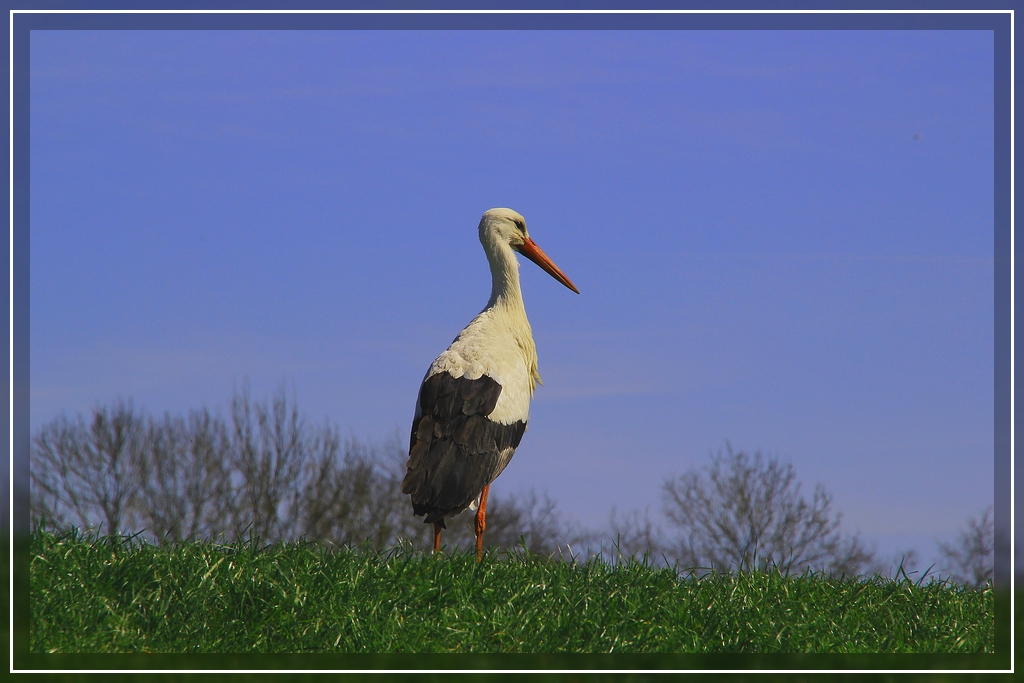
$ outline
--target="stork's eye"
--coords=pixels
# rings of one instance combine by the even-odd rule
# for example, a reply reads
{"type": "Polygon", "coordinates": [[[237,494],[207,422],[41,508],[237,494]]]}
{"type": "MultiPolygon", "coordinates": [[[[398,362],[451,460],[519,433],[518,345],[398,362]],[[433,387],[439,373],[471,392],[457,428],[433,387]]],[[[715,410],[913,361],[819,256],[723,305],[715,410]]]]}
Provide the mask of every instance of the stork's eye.
{"type": "Polygon", "coordinates": [[[513,221],[520,232],[525,234],[525,225],[524,221],[517,219],[513,221]]]}

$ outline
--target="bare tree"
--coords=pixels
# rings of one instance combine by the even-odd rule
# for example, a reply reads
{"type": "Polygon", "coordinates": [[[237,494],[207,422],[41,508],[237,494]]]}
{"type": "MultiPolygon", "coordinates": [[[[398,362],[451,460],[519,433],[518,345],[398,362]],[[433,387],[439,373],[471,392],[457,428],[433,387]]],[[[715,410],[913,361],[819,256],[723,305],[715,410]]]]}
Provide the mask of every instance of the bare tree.
{"type": "MultiPolygon", "coordinates": [[[[105,527],[117,532],[138,532],[157,542],[199,538],[238,540],[255,537],[267,542],[305,538],[337,545],[368,544],[381,550],[405,539],[430,541],[430,527],[414,516],[409,498],[400,491],[408,452],[396,436],[381,444],[366,444],[352,438],[342,442],[336,428],[309,426],[281,388],[265,402],[252,401],[247,387],[233,396],[227,421],[203,408],[183,418],[165,414],[161,420],[146,417],[121,400],[93,411],[91,424],[60,417],[42,428],[35,439],[31,461],[31,503],[33,519],[57,526],[105,527]]],[[[491,496],[488,507],[488,546],[515,547],[524,539],[529,550],[545,554],[581,536],[564,525],[551,499],[531,493],[526,496],[491,496]]],[[[456,523],[447,539],[452,545],[472,546],[471,526],[456,523]]]]}
{"type": "Polygon", "coordinates": [[[668,521],[682,534],[670,552],[678,566],[696,571],[779,571],[785,574],[810,570],[827,570],[834,574],[857,575],[872,561],[873,553],[861,544],[858,536],[844,537],[839,530],[841,515],[831,510],[831,497],[819,483],[808,500],[802,494],[792,465],[780,463],[776,457],[763,458],[759,452],[751,456],[741,451],[735,453],[727,443],[726,453],[712,454],[710,466],[667,480],[663,487],[664,510],[668,521]]]}
{"type": "Polygon", "coordinates": [[[982,512],[981,519],[970,517],[967,522],[967,529],[960,533],[955,543],[938,543],[941,558],[940,565],[940,575],[944,574],[953,581],[960,584],[983,587],[993,579],[994,524],[992,505],[982,512]]]}
{"type": "Polygon", "coordinates": [[[288,537],[300,515],[298,503],[300,495],[297,484],[308,454],[304,438],[305,426],[294,403],[289,410],[283,387],[275,393],[269,405],[251,402],[247,386],[241,392],[234,395],[231,407],[231,441],[230,464],[234,472],[232,494],[229,498],[233,525],[232,531],[236,537],[249,536],[269,541],[288,537]]]}
{"type": "Polygon", "coordinates": [[[609,515],[609,526],[606,532],[589,532],[580,548],[588,555],[599,554],[608,562],[619,563],[630,559],[645,560],[651,564],[663,564],[671,550],[663,541],[663,529],[661,524],[651,519],[650,510],[633,510],[628,513],[621,513],[614,505],[609,515]]]}
{"type": "Polygon", "coordinates": [[[147,444],[143,421],[136,415],[130,402],[117,399],[111,408],[97,407],[88,426],[80,416],[75,423],[62,417],[43,427],[34,440],[34,456],[30,474],[33,514],[59,526],[68,526],[70,516],[76,516],[81,527],[90,528],[105,525],[107,532],[119,532],[131,527],[135,501],[140,485],[140,461],[147,444]]]}
{"type": "Polygon", "coordinates": [[[231,450],[225,424],[206,409],[191,412],[187,420],[166,414],[162,422],[148,421],[148,447],[141,461],[141,490],[138,499],[139,514],[150,535],[161,540],[177,540],[208,537],[223,533],[228,514],[225,504],[230,492],[230,475],[227,457],[231,450]]]}
{"type": "Polygon", "coordinates": [[[388,458],[376,449],[352,439],[347,440],[341,455],[337,433],[326,428],[313,451],[317,454],[309,460],[307,478],[302,497],[303,535],[339,545],[368,544],[379,549],[395,545],[402,538],[411,538],[416,532],[410,506],[400,490],[400,479],[388,465],[388,458]]]}

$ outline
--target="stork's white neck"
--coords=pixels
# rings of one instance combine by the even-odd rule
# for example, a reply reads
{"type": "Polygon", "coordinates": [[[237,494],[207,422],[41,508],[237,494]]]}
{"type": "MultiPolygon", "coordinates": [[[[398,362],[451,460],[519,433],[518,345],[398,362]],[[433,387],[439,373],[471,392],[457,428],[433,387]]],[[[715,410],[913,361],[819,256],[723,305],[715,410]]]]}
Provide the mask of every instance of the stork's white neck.
{"type": "Polygon", "coordinates": [[[525,313],[519,278],[519,264],[514,251],[506,242],[496,240],[484,245],[492,276],[492,289],[487,308],[502,307],[508,308],[525,313]]]}
{"type": "Polygon", "coordinates": [[[523,357],[529,380],[529,395],[532,396],[535,387],[541,380],[537,367],[537,355],[532,333],[523,302],[519,276],[519,264],[514,251],[505,240],[486,240],[484,244],[492,275],[492,292],[487,305],[480,317],[490,315],[492,320],[499,321],[512,334],[523,357]]]}
{"type": "Polygon", "coordinates": [[[504,231],[500,225],[492,222],[495,218],[491,211],[484,215],[479,228],[481,242],[487,256],[492,276],[492,291],[487,306],[475,320],[487,325],[496,325],[502,336],[507,333],[515,340],[515,346],[522,355],[528,379],[530,396],[540,379],[537,369],[537,356],[531,328],[525,312],[519,277],[519,264],[515,252],[509,243],[514,224],[509,222],[504,231]]]}

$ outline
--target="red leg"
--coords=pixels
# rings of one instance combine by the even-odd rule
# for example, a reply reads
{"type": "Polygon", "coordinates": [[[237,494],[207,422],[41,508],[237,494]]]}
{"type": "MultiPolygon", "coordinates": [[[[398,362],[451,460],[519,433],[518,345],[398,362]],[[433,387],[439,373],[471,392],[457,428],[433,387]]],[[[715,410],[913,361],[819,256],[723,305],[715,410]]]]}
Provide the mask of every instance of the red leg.
{"type": "Polygon", "coordinates": [[[441,521],[433,522],[434,526],[434,547],[433,549],[435,553],[440,552],[440,545],[441,531],[443,527],[441,521]]]}
{"type": "Polygon", "coordinates": [[[482,560],[483,542],[483,537],[486,526],[486,505],[489,489],[489,484],[483,488],[476,517],[476,545],[478,562],[482,560]]]}

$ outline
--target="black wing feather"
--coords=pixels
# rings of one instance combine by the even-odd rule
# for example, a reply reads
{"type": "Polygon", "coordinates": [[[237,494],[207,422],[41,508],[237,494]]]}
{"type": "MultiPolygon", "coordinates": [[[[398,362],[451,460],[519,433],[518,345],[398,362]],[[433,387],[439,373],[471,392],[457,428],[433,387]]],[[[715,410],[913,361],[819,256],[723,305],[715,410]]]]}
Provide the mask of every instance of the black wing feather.
{"type": "Polygon", "coordinates": [[[425,522],[443,521],[444,516],[463,511],[503,469],[518,446],[526,427],[525,420],[504,426],[489,419],[503,388],[497,381],[486,375],[476,379],[457,378],[446,372],[440,372],[426,379],[421,387],[419,397],[419,414],[412,424],[407,472],[402,484],[403,493],[411,494],[415,515],[426,515],[425,522]]]}

